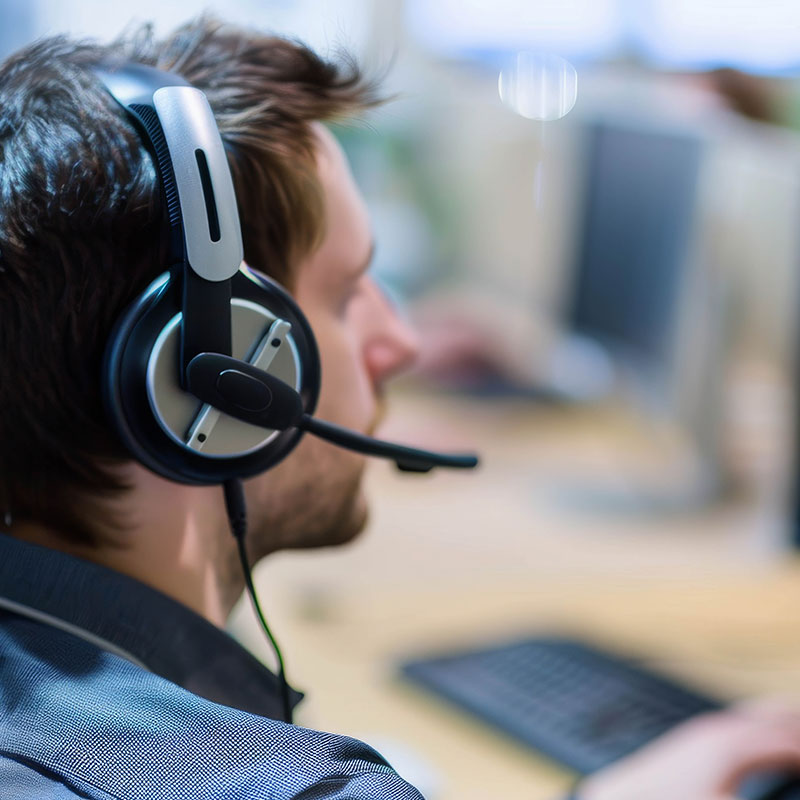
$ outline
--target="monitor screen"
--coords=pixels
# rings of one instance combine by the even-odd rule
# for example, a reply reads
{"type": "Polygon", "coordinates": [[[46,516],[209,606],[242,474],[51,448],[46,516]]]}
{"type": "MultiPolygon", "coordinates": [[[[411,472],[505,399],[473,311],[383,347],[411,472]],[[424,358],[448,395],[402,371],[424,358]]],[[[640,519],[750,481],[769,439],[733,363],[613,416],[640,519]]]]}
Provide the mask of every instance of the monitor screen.
{"type": "Polygon", "coordinates": [[[690,253],[702,143],[691,135],[601,122],[588,128],[588,153],[583,212],[579,222],[579,242],[569,327],[576,333],[602,343],[615,356],[624,356],[647,368],[664,368],[670,357],[678,316],[682,282],[690,253]]]}

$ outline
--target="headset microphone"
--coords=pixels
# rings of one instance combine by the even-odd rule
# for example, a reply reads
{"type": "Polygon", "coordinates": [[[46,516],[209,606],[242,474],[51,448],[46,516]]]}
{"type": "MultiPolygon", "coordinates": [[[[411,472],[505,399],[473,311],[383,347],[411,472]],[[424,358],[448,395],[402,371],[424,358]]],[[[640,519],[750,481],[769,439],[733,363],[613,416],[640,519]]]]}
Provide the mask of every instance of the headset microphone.
{"type": "Polygon", "coordinates": [[[360,453],[394,460],[398,468],[403,471],[425,473],[436,467],[463,468],[475,468],[478,464],[478,457],[473,454],[450,454],[424,450],[380,440],[316,418],[304,415],[299,425],[300,428],[337,445],[360,453]]]}
{"type": "Polygon", "coordinates": [[[477,466],[478,457],[468,454],[448,454],[432,452],[380,440],[313,417],[303,410],[302,398],[290,385],[251,364],[217,353],[200,353],[189,362],[186,375],[187,390],[211,406],[241,421],[272,430],[284,430],[290,427],[298,428],[337,445],[363,454],[395,460],[399,469],[411,472],[428,472],[434,467],[471,468],[477,466]]]}

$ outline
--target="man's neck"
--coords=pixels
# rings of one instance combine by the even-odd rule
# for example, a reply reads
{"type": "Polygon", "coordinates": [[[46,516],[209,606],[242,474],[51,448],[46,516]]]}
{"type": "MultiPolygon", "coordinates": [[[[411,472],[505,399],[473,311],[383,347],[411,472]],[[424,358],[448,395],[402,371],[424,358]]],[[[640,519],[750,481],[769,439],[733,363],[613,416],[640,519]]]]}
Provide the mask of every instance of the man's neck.
{"type": "Polygon", "coordinates": [[[20,521],[12,524],[11,533],[16,537],[98,563],[141,581],[180,602],[219,627],[223,627],[244,586],[234,540],[228,529],[222,493],[219,487],[189,487],[168,482],[136,466],[132,466],[132,489],[114,504],[113,517],[124,521],[121,529],[108,529],[96,545],[73,542],[49,527],[33,522],[20,521]]]}

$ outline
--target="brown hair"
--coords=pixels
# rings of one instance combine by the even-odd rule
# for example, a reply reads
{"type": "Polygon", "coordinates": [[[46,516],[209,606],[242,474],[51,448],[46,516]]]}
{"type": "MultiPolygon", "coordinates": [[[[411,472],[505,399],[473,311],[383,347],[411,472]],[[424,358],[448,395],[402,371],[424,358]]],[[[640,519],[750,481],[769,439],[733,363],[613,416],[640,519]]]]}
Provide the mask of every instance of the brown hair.
{"type": "Polygon", "coordinates": [[[324,230],[324,207],[316,171],[311,123],[346,115],[376,102],[374,88],[348,58],[327,62],[299,43],[202,19],[181,28],[163,42],[156,41],[148,27],[108,48],[56,37],[36,42],[0,65],[0,521],[5,510],[16,520],[39,520],[77,542],[95,543],[100,526],[93,525],[93,498],[125,490],[111,468],[129,458],[104,418],[100,385],[101,364],[106,337],[122,310],[164,269],[167,236],[154,168],[138,137],[91,71],[93,66],[118,60],[135,61],[174,71],[205,92],[217,119],[233,174],[242,226],[245,260],[291,287],[293,266],[318,245],[324,230]]]}

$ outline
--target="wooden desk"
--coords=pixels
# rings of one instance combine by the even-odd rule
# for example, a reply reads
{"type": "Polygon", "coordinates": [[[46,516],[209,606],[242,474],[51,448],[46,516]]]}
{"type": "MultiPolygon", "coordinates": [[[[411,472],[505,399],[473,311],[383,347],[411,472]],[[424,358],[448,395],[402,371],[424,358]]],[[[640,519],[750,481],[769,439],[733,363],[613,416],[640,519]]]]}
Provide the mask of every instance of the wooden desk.
{"type": "MultiPolygon", "coordinates": [[[[781,552],[779,516],[758,497],[734,498],[710,507],[664,516],[587,513],[558,501],[541,487],[556,474],[573,474],[627,461],[632,465],[662,458],[663,447],[650,452],[613,416],[532,408],[526,403],[506,403],[488,410],[481,403],[409,396],[400,400],[389,435],[434,446],[463,448],[474,443],[484,456],[484,467],[474,475],[441,472],[430,476],[399,476],[384,464],[372,467],[368,480],[374,511],[369,530],[358,543],[338,550],[281,554],[260,567],[256,576],[266,611],[283,646],[292,682],[309,693],[299,723],[411,749],[435,770],[435,789],[429,800],[485,800],[489,795],[534,800],[557,797],[569,781],[569,774],[508,739],[397,679],[396,664],[408,656],[538,631],[567,631],[652,659],[651,664],[730,698],[775,692],[793,693],[800,684],[800,562],[781,552]]],[[[244,603],[231,621],[235,632],[269,662],[270,655],[244,603]]]]}

